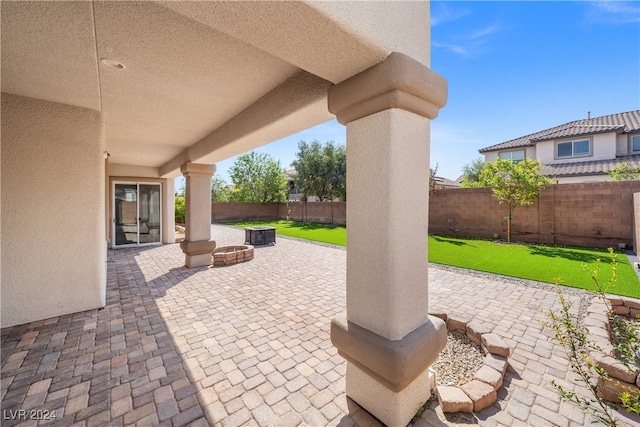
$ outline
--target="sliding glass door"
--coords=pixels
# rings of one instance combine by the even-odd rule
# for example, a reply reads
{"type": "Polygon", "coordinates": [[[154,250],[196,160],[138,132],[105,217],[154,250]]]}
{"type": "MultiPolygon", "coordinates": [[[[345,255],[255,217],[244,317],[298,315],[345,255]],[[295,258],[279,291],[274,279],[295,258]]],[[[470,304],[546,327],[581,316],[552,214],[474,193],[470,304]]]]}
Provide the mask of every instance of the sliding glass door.
{"type": "Polygon", "coordinates": [[[150,183],[114,183],[113,193],[114,197],[113,230],[113,247],[117,247],[161,243],[161,189],[160,184],[150,183]]]}

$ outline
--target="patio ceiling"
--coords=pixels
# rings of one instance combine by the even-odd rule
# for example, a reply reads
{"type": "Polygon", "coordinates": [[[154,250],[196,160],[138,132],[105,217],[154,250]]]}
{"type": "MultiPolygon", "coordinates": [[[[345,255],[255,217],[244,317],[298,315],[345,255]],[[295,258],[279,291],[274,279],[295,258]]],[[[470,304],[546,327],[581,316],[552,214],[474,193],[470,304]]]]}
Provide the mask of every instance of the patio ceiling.
{"type": "Polygon", "coordinates": [[[213,163],[333,118],[326,108],[326,92],[328,87],[380,61],[389,52],[356,33],[362,31],[339,18],[349,16],[350,10],[346,5],[330,16],[325,6],[294,2],[35,2],[20,1],[2,3],[2,91],[15,94],[102,111],[105,119],[106,150],[111,153],[110,163],[155,167],[159,176],[177,176],[180,165],[187,160],[213,163]],[[123,64],[125,69],[113,69],[102,63],[100,59],[113,59],[123,64]]]}

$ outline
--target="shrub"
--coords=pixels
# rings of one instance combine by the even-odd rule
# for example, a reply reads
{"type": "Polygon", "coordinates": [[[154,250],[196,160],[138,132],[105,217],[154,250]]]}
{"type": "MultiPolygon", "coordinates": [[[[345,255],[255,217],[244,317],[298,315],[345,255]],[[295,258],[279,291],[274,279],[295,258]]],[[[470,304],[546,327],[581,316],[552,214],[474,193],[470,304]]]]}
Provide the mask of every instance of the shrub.
{"type": "Polygon", "coordinates": [[[184,223],[185,221],[185,212],[186,208],[185,201],[185,197],[183,196],[176,196],[175,199],[175,206],[174,211],[175,221],[179,223],[184,223]]]}

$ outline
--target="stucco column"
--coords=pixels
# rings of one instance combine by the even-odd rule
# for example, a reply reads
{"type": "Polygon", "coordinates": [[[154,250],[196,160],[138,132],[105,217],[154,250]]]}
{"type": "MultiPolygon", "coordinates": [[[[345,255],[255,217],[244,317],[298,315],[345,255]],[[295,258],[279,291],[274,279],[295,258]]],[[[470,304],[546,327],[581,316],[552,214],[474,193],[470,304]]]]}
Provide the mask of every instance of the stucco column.
{"type": "Polygon", "coordinates": [[[181,167],[181,171],[186,181],[186,205],[185,220],[186,224],[185,239],[180,245],[185,255],[185,264],[188,268],[210,265],[212,258],[212,252],[215,247],[215,241],[211,241],[211,179],[215,171],[215,165],[201,164],[186,162],[181,167]]]}
{"type": "Polygon", "coordinates": [[[346,394],[387,425],[404,427],[429,397],[433,386],[428,369],[446,344],[446,328],[442,320],[428,316],[427,246],[430,119],[434,118],[446,101],[446,81],[428,68],[404,54],[392,53],[385,61],[331,88],[329,92],[329,109],[347,128],[347,306],[346,316],[332,320],[331,337],[340,354],[347,359],[346,394]]]}

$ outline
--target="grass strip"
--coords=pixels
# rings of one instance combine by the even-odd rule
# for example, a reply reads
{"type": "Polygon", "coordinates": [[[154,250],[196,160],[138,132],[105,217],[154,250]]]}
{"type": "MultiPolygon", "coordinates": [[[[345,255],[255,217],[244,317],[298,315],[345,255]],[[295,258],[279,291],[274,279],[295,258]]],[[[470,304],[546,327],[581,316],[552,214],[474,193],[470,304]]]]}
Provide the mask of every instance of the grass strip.
{"type": "MultiPolygon", "coordinates": [[[[442,236],[429,236],[429,261],[437,263],[492,273],[550,283],[558,283],[567,286],[590,290],[595,290],[595,284],[589,275],[580,267],[584,263],[589,270],[594,270],[599,259],[600,261],[600,272],[598,279],[603,287],[611,276],[611,261],[608,251],[603,249],[570,247],[534,244],[509,244],[483,240],[442,236]]],[[[640,297],[640,283],[626,255],[616,250],[617,270],[617,280],[608,292],[619,295],[640,297]]]]}
{"type": "Polygon", "coordinates": [[[275,227],[277,234],[332,244],[346,246],[346,226],[311,223],[307,223],[282,220],[277,221],[251,221],[233,222],[228,224],[240,227],[264,226],[275,227]]]}
{"type": "MultiPolygon", "coordinates": [[[[611,274],[611,262],[608,252],[603,249],[585,248],[532,244],[509,244],[477,239],[435,235],[429,237],[429,261],[440,264],[554,284],[558,281],[562,285],[590,290],[595,290],[595,284],[588,274],[581,268],[583,262],[590,271],[594,269],[600,258],[600,284],[605,285],[611,274]]],[[[277,234],[345,246],[346,242],[346,227],[323,224],[278,220],[280,221],[252,221],[234,222],[230,224],[241,227],[262,226],[275,227],[277,234]]],[[[624,253],[616,251],[617,271],[618,279],[608,293],[640,298],[640,282],[624,253]]]]}

